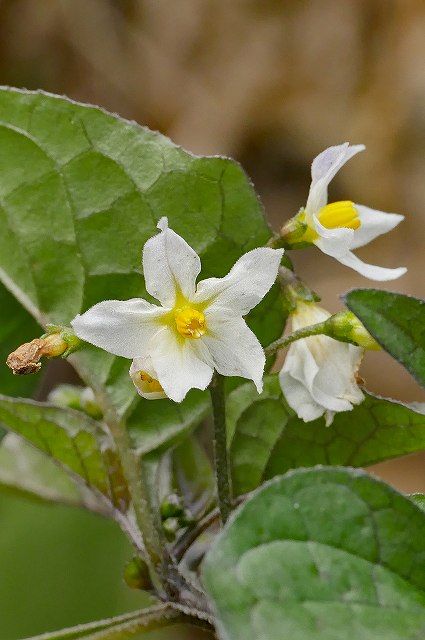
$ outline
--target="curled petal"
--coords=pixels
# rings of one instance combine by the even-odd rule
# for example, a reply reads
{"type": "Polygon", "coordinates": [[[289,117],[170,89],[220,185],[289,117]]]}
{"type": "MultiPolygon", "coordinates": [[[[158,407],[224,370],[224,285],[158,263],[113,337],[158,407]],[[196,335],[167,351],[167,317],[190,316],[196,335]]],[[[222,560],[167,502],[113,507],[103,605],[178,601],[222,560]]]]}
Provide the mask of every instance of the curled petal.
{"type": "Polygon", "coordinates": [[[98,303],[81,315],[77,315],[71,323],[74,332],[80,338],[115,355],[130,358],[146,354],[148,343],[161,327],[160,320],[168,313],[166,309],[153,305],[142,299],[131,299],[126,301],[109,300],[98,303]]]}
{"type": "Polygon", "coordinates": [[[355,207],[358,213],[361,224],[359,228],[355,231],[350,249],[355,249],[364,246],[380,235],[388,232],[396,227],[404,219],[403,215],[392,213],[387,213],[364,206],[355,204],[355,207]]]}
{"type": "Polygon", "coordinates": [[[404,275],[407,271],[406,267],[392,268],[386,268],[368,264],[360,260],[359,258],[349,251],[345,254],[337,257],[339,262],[351,268],[367,278],[377,281],[388,281],[396,279],[404,275]]]}
{"type": "Polygon", "coordinates": [[[203,343],[207,346],[216,370],[221,374],[227,376],[239,376],[253,380],[259,393],[261,393],[263,384],[262,379],[265,363],[265,357],[264,352],[257,338],[242,318],[226,317],[216,312],[211,313],[209,308],[206,318],[208,331],[202,339],[203,343]]]}
{"type": "Polygon", "coordinates": [[[163,217],[157,225],[161,232],[146,242],[143,252],[143,267],[147,291],[154,297],[160,301],[164,307],[173,307],[180,295],[189,300],[194,296],[196,279],[200,272],[201,266],[199,257],[183,238],[168,228],[167,218],[163,217]]]}
{"type": "Polygon", "coordinates": [[[224,278],[212,278],[201,281],[198,285],[193,301],[197,303],[207,303],[210,310],[218,309],[231,310],[233,315],[245,315],[260,302],[275,281],[284,249],[257,248],[243,255],[224,278]]]}
{"type": "Polygon", "coordinates": [[[209,385],[213,372],[213,367],[208,352],[200,339],[185,339],[179,340],[174,331],[168,327],[164,327],[153,339],[150,346],[150,354],[153,366],[158,380],[167,396],[175,402],[181,402],[190,389],[195,388],[203,390],[209,385]]]}
{"type": "Polygon", "coordinates": [[[330,182],[335,175],[348,160],[361,151],[365,149],[365,145],[350,145],[346,143],[328,148],[318,155],[313,161],[311,170],[312,180],[309,194],[305,210],[308,217],[317,212],[327,203],[327,188],[330,182]]]}
{"type": "Polygon", "coordinates": [[[333,257],[339,260],[340,256],[345,255],[349,250],[353,241],[354,233],[355,233],[353,229],[342,227],[333,228],[329,229],[321,224],[317,217],[313,216],[314,227],[319,236],[317,239],[312,242],[324,253],[333,257]]]}

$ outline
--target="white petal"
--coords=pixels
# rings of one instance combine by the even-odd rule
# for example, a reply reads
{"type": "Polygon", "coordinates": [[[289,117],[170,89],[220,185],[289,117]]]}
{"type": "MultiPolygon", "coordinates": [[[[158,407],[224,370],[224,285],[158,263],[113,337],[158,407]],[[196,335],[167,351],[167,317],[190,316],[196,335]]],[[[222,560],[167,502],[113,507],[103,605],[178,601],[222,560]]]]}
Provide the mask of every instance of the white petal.
{"type": "Polygon", "coordinates": [[[323,253],[339,259],[339,256],[346,254],[351,247],[354,235],[354,230],[346,227],[340,227],[329,229],[321,224],[317,217],[313,214],[313,221],[316,232],[319,234],[319,238],[313,242],[323,253]]]}
{"type": "Polygon", "coordinates": [[[387,281],[396,279],[404,275],[407,271],[406,267],[392,268],[386,268],[368,264],[362,261],[351,252],[347,252],[345,255],[336,257],[339,262],[351,268],[367,278],[377,281],[387,281]]]}
{"type": "Polygon", "coordinates": [[[285,398],[289,405],[304,422],[309,422],[317,419],[323,415],[324,409],[321,405],[316,402],[304,384],[292,376],[290,372],[282,368],[279,374],[280,385],[285,398]]]}
{"type": "Polygon", "coordinates": [[[203,336],[202,341],[207,347],[211,355],[215,368],[220,374],[228,376],[239,376],[253,380],[260,394],[262,387],[262,379],[265,363],[265,357],[264,352],[257,338],[242,318],[228,317],[216,311],[211,312],[209,307],[205,314],[206,322],[208,329],[207,333],[203,336]]]}
{"type": "Polygon", "coordinates": [[[145,243],[143,253],[143,267],[147,291],[154,297],[160,301],[163,306],[174,307],[178,294],[182,294],[186,299],[190,300],[194,296],[196,279],[200,272],[201,267],[200,258],[192,248],[188,245],[186,241],[168,227],[167,218],[161,218],[158,227],[162,231],[145,243]]]}
{"type": "Polygon", "coordinates": [[[212,378],[213,370],[208,353],[199,339],[178,339],[174,331],[167,326],[152,339],[150,350],[153,366],[157,374],[157,378],[168,397],[176,402],[181,402],[189,390],[193,388],[204,390],[209,384],[212,378]]]}
{"type": "Polygon", "coordinates": [[[327,188],[330,182],[335,175],[348,160],[361,151],[365,149],[365,145],[354,145],[350,146],[348,142],[340,145],[329,147],[316,157],[313,161],[311,169],[312,180],[309,194],[305,210],[308,217],[317,212],[327,203],[327,188]]]}
{"type": "Polygon", "coordinates": [[[201,281],[198,285],[193,301],[197,303],[207,302],[212,308],[230,310],[232,314],[245,315],[260,302],[275,281],[284,249],[257,248],[243,255],[235,264],[227,275],[223,278],[212,278],[201,281]]]}
{"type": "Polygon", "coordinates": [[[363,352],[360,348],[333,340],[325,336],[315,336],[298,341],[291,345],[279,377],[283,392],[289,404],[304,421],[315,420],[319,415],[326,414],[329,421],[333,413],[352,409],[352,403],[357,404],[363,400],[363,394],[355,382],[354,377],[359,365],[363,352]]]}
{"type": "Polygon", "coordinates": [[[144,357],[139,357],[134,359],[130,367],[129,373],[139,395],[149,400],[162,399],[167,397],[164,391],[149,391],[149,384],[148,384],[140,379],[140,372],[145,372],[155,380],[158,380],[156,371],[153,366],[151,356],[146,356],[144,357]]]}
{"type": "Polygon", "coordinates": [[[109,300],[98,303],[81,315],[77,315],[71,323],[74,332],[80,338],[115,355],[130,358],[145,354],[149,341],[161,327],[159,320],[169,311],[160,307],[153,305],[142,299],[132,299],[127,301],[109,300]]]}
{"type": "Polygon", "coordinates": [[[356,204],[355,207],[359,214],[361,225],[354,234],[350,249],[355,249],[364,246],[380,235],[388,232],[397,226],[404,219],[403,215],[392,213],[387,213],[364,206],[356,204]]]}

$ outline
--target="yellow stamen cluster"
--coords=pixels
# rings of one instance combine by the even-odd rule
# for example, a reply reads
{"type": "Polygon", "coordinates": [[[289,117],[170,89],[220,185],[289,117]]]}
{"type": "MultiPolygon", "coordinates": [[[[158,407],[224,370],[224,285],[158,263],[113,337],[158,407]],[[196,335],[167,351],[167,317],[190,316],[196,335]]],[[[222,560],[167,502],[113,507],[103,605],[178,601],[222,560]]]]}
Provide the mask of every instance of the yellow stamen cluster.
{"type": "Polygon", "coordinates": [[[356,209],[353,202],[349,201],[338,201],[324,206],[319,212],[317,216],[318,219],[322,225],[329,229],[343,227],[355,230],[359,228],[361,223],[356,209]]]}
{"type": "Polygon", "coordinates": [[[140,379],[145,385],[144,392],[163,392],[163,389],[158,380],[152,378],[149,374],[144,371],[139,372],[140,379]]]}
{"type": "Polygon", "coordinates": [[[206,330],[206,325],[205,318],[202,312],[192,308],[188,307],[182,309],[178,309],[175,313],[175,322],[178,333],[186,338],[199,338],[205,334],[206,330]]]}

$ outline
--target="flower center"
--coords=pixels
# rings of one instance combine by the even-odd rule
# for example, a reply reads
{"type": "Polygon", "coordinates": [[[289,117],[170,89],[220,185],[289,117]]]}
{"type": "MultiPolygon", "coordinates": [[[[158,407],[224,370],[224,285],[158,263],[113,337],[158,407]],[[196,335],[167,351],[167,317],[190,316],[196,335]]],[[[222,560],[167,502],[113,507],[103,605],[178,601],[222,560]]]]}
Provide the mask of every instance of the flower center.
{"type": "Polygon", "coordinates": [[[163,392],[163,389],[158,380],[157,380],[152,377],[145,371],[139,371],[140,380],[143,384],[143,392],[163,392]]]}
{"type": "Polygon", "coordinates": [[[186,308],[176,310],[175,315],[175,321],[177,330],[184,338],[199,338],[205,334],[206,330],[206,323],[203,313],[187,306],[186,308]]]}
{"type": "Polygon", "coordinates": [[[361,224],[358,213],[352,201],[339,201],[325,206],[320,210],[317,216],[322,225],[329,229],[341,227],[350,228],[354,230],[360,227],[361,224]]]}

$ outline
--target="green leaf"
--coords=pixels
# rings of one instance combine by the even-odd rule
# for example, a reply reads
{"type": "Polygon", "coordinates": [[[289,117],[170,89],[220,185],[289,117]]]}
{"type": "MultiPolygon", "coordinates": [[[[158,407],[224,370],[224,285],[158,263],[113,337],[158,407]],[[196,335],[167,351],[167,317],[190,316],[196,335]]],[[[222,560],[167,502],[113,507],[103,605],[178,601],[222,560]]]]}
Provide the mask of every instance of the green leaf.
{"type": "Polygon", "coordinates": [[[105,516],[105,506],[94,493],[90,491],[82,484],[78,484],[71,479],[68,474],[49,458],[16,434],[11,432],[4,437],[0,446],[0,491],[17,494],[22,497],[74,506],[81,506],[105,516]]]}
{"type": "Polygon", "coordinates": [[[425,514],[408,499],[380,481],[354,470],[325,468],[312,470],[298,470],[269,482],[241,507],[225,528],[206,557],[203,573],[204,585],[213,602],[218,620],[219,637],[225,640],[244,640],[248,637],[264,640],[340,640],[345,637],[354,640],[418,640],[425,636],[425,552],[423,542],[425,514]]]}
{"type": "MultiPolygon", "coordinates": [[[[142,271],[141,259],[143,244],[157,232],[156,225],[160,217],[167,215],[172,228],[186,239],[202,258],[202,277],[223,276],[243,253],[267,242],[271,234],[264,218],[262,207],[248,178],[236,162],[222,157],[196,157],[173,144],[165,137],[97,108],[48,94],[3,88],[0,92],[0,203],[0,276],[27,310],[41,323],[66,324],[77,314],[101,300],[147,297],[142,271]]],[[[74,355],[72,361],[86,384],[93,387],[94,377],[104,386],[118,411],[130,413],[136,407],[137,418],[130,417],[130,429],[143,449],[164,444],[188,427],[187,413],[202,415],[204,410],[202,396],[193,397],[181,405],[182,419],[168,401],[163,401],[162,410],[166,414],[164,426],[156,425],[156,434],[147,445],[157,404],[137,399],[134,387],[128,375],[129,362],[95,349],[87,349],[74,355]]],[[[280,336],[285,319],[275,286],[263,302],[247,319],[264,344],[280,336]]]]}
{"type": "Polygon", "coordinates": [[[357,289],[347,293],[343,298],[347,306],[362,322],[367,329],[382,347],[404,366],[421,385],[425,385],[425,301],[410,296],[373,289],[357,289]]]}
{"type": "Polygon", "coordinates": [[[2,309],[0,329],[0,392],[12,396],[28,396],[32,394],[40,378],[36,376],[13,376],[10,369],[6,365],[7,356],[23,343],[27,342],[40,335],[43,331],[30,315],[7,290],[4,286],[0,284],[0,309],[2,309]]]}
{"type": "Polygon", "coordinates": [[[333,423],[327,428],[323,418],[306,423],[301,420],[288,408],[280,390],[276,375],[266,377],[263,394],[259,396],[250,382],[230,393],[228,407],[228,425],[230,436],[233,432],[230,449],[234,495],[245,493],[257,487],[262,481],[283,473],[292,468],[313,466],[318,464],[362,467],[405,455],[425,450],[425,416],[407,405],[367,394],[363,403],[354,407],[352,411],[336,414],[333,423]]]}
{"type": "Polygon", "coordinates": [[[423,511],[425,511],[425,494],[416,493],[414,494],[409,495],[409,498],[423,511]]]}
{"type": "Polygon", "coordinates": [[[215,493],[215,480],[211,462],[202,446],[195,437],[189,437],[171,452],[174,483],[179,496],[183,498],[184,506],[190,510],[193,516],[200,519],[211,504],[214,499],[215,493]]]}
{"type": "Polygon", "coordinates": [[[9,429],[17,433],[41,451],[59,462],[62,467],[87,486],[97,491],[99,496],[104,496],[115,507],[121,511],[126,512],[129,499],[119,460],[107,434],[103,432],[99,424],[84,414],[70,409],[60,408],[28,400],[16,400],[0,395],[0,420],[9,429]]]}

